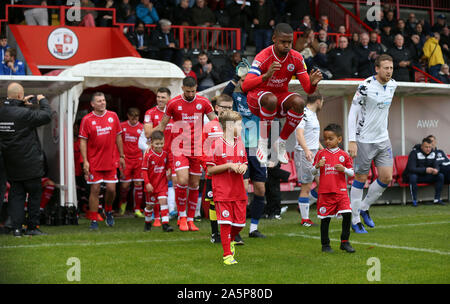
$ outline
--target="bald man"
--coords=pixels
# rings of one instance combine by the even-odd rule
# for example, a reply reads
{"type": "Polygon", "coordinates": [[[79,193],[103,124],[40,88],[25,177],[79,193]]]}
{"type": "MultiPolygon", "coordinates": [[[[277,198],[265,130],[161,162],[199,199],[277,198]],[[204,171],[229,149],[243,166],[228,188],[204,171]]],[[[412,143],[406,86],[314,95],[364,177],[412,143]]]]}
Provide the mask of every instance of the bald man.
{"type": "Polygon", "coordinates": [[[41,178],[44,174],[44,158],[37,133],[36,128],[51,122],[51,110],[47,100],[43,95],[37,95],[35,99],[32,94],[25,97],[23,88],[19,83],[13,82],[7,88],[7,100],[0,102],[0,148],[4,161],[5,171],[11,186],[9,194],[8,213],[11,218],[14,237],[22,237],[21,227],[24,222],[24,204],[27,192],[29,194],[28,203],[28,213],[29,217],[26,235],[40,235],[44,234],[39,228],[41,191],[41,178]]]}

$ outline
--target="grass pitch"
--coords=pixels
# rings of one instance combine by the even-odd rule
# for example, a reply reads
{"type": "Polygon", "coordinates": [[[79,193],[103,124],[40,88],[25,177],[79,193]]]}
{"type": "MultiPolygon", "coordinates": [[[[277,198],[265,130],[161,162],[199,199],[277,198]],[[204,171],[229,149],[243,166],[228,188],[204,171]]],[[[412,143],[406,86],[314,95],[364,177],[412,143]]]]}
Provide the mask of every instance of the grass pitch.
{"type": "MultiPolygon", "coordinates": [[[[321,252],[319,226],[306,228],[299,225],[300,217],[294,205],[290,205],[282,220],[260,220],[259,230],[267,235],[266,239],[248,239],[248,224],[241,233],[246,245],[236,247],[237,265],[227,266],[222,265],[222,245],[210,243],[210,221],[203,219],[198,225],[200,232],[180,232],[164,233],[161,228],[153,228],[151,232],[143,233],[144,219],[116,217],[116,225],[112,229],[101,222],[99,232],[89,232],[87,219],[80,219],[79,226],[43,226],[42,229],[48,236],[14,238],[10,235],[0,235],[0,283],[42,283],[75,283],[90,284],[94,283],[207,284],[213,283],[238,284],[301,284],[306,283],[331,284],[354,283],[358,284],[437,283],[450,283],[450,207],[430,204],[417,207],[394,205],[372,207],[371,215],[377,225],[366,234],[351,233],[350,241],[357,253],[349,254],[339,250],[341,223],[340,219],[332,219],[330,226],[330,238],[334,253],[326,254],[321,252]],[[73,267],[79,265],[78,280],[73,281],[75,272],[73,267]]],[[[314,205],[311,209],[311,219],[317,223],[314,205]]],[[[176,221],[171,221],[171,225],[176,227],[176,221]]]]}

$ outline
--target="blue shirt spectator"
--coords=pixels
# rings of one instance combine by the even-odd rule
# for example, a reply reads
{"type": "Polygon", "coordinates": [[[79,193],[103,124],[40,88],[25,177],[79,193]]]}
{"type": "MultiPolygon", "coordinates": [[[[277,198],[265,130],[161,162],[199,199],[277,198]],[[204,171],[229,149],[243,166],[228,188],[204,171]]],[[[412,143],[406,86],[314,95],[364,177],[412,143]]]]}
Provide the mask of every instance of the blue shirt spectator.
{"type": "Polygon", "coordinates": [[[3,75],[26,75],[25,66],[25,64],[21,61],[15,58],[17,53],[15,49],[14,48],[10,48],[6,50],[0,69],[0,74],[3,75]]]}
{"type": "Polygon", "coordinates": [[[136,16],[146,24],[155,24],[159,21],[159,17],[157,12],[153,5],[153,3],[148,0],[141,0],[141,3],[137,5],[136,10],[136,16]]]}

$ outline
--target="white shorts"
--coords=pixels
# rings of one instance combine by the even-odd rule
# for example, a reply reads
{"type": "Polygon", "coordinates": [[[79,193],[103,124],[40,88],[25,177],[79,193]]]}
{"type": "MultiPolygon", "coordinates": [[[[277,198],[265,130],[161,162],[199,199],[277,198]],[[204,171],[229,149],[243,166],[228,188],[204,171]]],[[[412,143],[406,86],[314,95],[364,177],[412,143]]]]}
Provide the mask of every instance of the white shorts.
{"type": "Polygon", "coordinates": [[[357,141],[357,155],[354,160],[354,165],[355,173],[360,174],[368,174],[370,170],[372,161],[374,161],[376,167],[393,167],[393,157],[392,148],[390,140],[387,140],[382,142],[376,143],[362,143],[357,141]]]}
{"type": "MultiPolygon", "coordinates": [[[[306,158],[305,153],[303,150],[294,149],[294,157],[295,165],[299,182],[305,184],[311,183],[314,181],[314,177],[312,173],[311,174],[311,170],[313,166],[313,162],[309,162],[306,158]]],[[[310,150],[313,154],[313,160],[318,150],[310,150]]]]}

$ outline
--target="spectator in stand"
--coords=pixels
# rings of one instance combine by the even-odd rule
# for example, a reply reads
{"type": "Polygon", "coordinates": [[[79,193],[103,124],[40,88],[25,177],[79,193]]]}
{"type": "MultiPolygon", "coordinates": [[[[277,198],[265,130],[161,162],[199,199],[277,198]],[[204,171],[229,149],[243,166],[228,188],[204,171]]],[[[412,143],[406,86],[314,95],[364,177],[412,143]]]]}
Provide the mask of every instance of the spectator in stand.
{"type": "Polygon", "coordinates": [[[131,5],[130,6],[129,0],[123,0],[115,6],[116,10],[116,14],[117,22],[122,23],[131,23],[135,24],[136,22],[136,16],[134,10],[131,5]]]}
{"type": "Polygon", "coordinates": [[[346,27],[344,25],[340,25],[338,28],[338,32],[336,33],[341,34],[346,34],[347,32],[346,27]]]}
{"type": "Polygon", "coordinates": [[[225,64],[220,67],[221,82],[232,80],[235,75],[237,65],[241,62],[242,58],[241,53],[239,52],[233,52],[232,54],[225,63],[225,64]]]}
{"type": "Polygon", "coordinates": [[[171,22],[166,19],[161,19],[156,29],[151,32],[150,39],[151,46],[156,49],[158,53],[157,58],[160,60],[171,62],[180,67],[182,66],[183,54],[181,50],[177,45],[173,31],[171,29],[171,22]]]}
{"type": "Polygon", "coordinates": [[[396,34],[394,41],[394,47],[389,49],[387,53],[393,58],[394,68],[393,74],[392,78],[397,81],[403,81],[410,82],[410,74],[409,69],[412,64],[413,57],[409,49],[404,46],[404,37],[400,34],[396,34]]]}
{"type": "Polygon", "coordinates": [[[394,29],[396,26],[397,21],[394,17],[394,12],[391,10],[389,10],[385,15],[383,20],[382,21],[382,27],[389,26],[390,26],[391,29],[394,29]]]}
{"type": "Polygon", "coordinates": [[[375,52],[377,54],[374,56],[376,60],[376,58],[383,53],[384,53],[383,49],[381,45],[378,41],[379,34],[377,32],[373,31],[372,31],[369,36],[370,41],[369,44],[369,48],[370,50],[375,52]]]}
{"type": "Polygon", "coordinates": [[[326,15],[321,15],[318,23],[315,27],[315,32],[317,32],[321,29],[324,29],[327,33],[331,33],[334,32],[329,24],[328,16],[326,15]]]}
{"type": "Polygon", "coordinates": [[[445,84],[450,84],[450,78],[449,69],[449,65],[447,64],[443,64],[437,78],[439,80],[445,84]]]}
{"type": "Polygon", "coordinates": [[[394,36],[391,31],[392,29],[389,25],[385,24],[383,27],[383,31],[380,36],[381,38],[381,44],[382,44],[384,49],[388,49],[393,47],[394,36]]]}
{"type": "Polygon", "coordinates": [[[198,63],[193,67],[193,71],[196,73],[198,82],[198,92],[214,86],[220,83],[220,76],[218,72],[215,68],[205,52],[201,52],[198,56],[198,63]]]}
{"type": "Polygon", "coordinates": [[[145,30],[145,25],[143,21],[138,20],[135,26],[134,31],[135,32],[130,32],[127,37],[130,42],[136,49],[143,58],[150,58],[150,52],[149,48],[150,42],[150,37],[145,30]]]}
{"type": "Polygon", "coordinates": [[[448,62],[450,58],[450,52],[449,48],[450,44],[450,31],[448,27],[448,25],[441,30],[440,36],[440,40],[439,43],[441,47],[444,56],[445,61],[448,62]]]}
{"type": "Polygon", "coordinates": [[[13,48],[10,48],[5,51],[4,59],[0,68],[0,75],[26,75],[25,63],[20,60],[16,59],[17,55],[17,51],[13,48]]]}
{"type": "Polygon", "coordinates": [[[314,31],[311,29],[306,29],[302,35],[297,39],[294,49],[302,54],[303,57],[307,65],[311,62],[312,58],[316,55],[319,50],[319,43],[315,37],[314,31]]]}
{"type": "MultiPolygon", "coordinates": [[[[48,26],[48,13],[47,8],[25,8],[24,11],[25,20],[28,26],[29,25],[39,25],[48,26]]],[[[47,6],[47,1],[37,0],[23,0],[21,4],[28,5],[36,5],[47,6]]]]}
{"type": "Polygon", "coordinates": [[[0,36],[0,60],[2,61],[4,60],[4,56],[6,51],[9,47],[6,35],[2,34],[0,36]]]}
{"type": "Polygon", "coordinates": [[[416,25],[418,24],[418,21],[414,13],[410,13],[406,22],[406,28],[410,33],[414,33],[416,29],[416,25]]]}
{"type": "Polygon", "coordinates": [[[444,60],[442,50],[439,44],[440,34],[436,32],[436,33],[425,42],[423,49],[424,54],[422,58],[428,62],[428,68],[429,72],[433,77],[437,78],[440,70],[441,70],[441,65],[445,63],[444,60]]]}
{"type": "MultiPolygon", "coordinates": [[[[81,17],[81,23],[79,23],[79,26],[91,27],[95,27],[96,25],[95,21],[98,15],[97,11],[93,10],[91,10],[81,9],[80,15],[81,17]]],[[[81,0],[81,7],[95,8],[95,5],[92,1],[88,0],[81,0]]]]}
{"type": "Polygon", "coordinates": [[[319,69],[323,75],[323,79],[327,80],[332,79],[333,74],[332,76],[331,72],[328,67],[328,60],[327,53],[328,47],[325,42],[321,42],[320,44],[319,42],[319,52],[316,54],[312,60],[312,69],[319,69]]]}
{"type": "Polygon", "coordinates": [[[370,39],[368,33],[363,32],[360,36],[360,45],[354,49],[355,54],[357,57],[358,67],[357,69],[359,78],[366,78],[375,74],[374,63],[377,55],[375,51],[371,51],[369,47],[369,43],[370,39]]]}
{"type": "MultiPolygon", "coordinates": [[[[423,54],[423,47],[420,43],[420,39],[418,35],[417,34],[413,34],[410,39],[410,43],[408,45],[409,50],[412,57],[411,59],[412,61],[412,66],[415,66],[421,69],[420,59],[422,58],[423,54]]],[[[411,70],[410,73],[412,77],[410,78],[414,80],[414,70],[411,70]]]]}
{"type": "Polygon", "coordinates": [[[173,23],[176,25],[181,25],[188,26],[193,24],[191,13],[190,11],[189,0],[181,0],[179,4],[173,10],[173,23]]]}
{"type": "MultiPolygon", "coordinates": [[[[209,8],[204,0],[196,0],[196,6],[192,7],[190,11],[192,20],[194,26],[207,27],[214,27],[216,23],[216,17],[213,11],[209,8]]],[[[196,47],[199,48],[205,49],[209,46],[207,42],[210,42],[213,47],[217,39],[217,33],[215,33],[213,39],[207,39],[208,31],[203,30],[201,36],[202,41],[199,41],[196,47]]]]}
{"type": "Polygon", "coordinates": [[[437,21],[433,26],[431,29],[432,32],[441,32],[442,29],[447,26],[446,21],[446,16],[443,14],[441,14],[437,16],[437,21]]]}
{"type": "Polygon", "coordinates": [[[406,24],[404,20],[402,19],[398,19],[396,26],[393,31],[394,36],[395,35],[397,34],[401,34],[405,39],[409,38],[410,34],[410,33],[406,27],[406,24]]]}
{"type": "Polygon", "coordinates": [[[159,16],[153,4],[150,0],[141,0],[141,3],[137,5],[136,10],[136,14],[139,20],[143,21],[146,24],[156,24],[159,20],[159,16]]]}
{"type": "Polygon", "coordinates": [[[256,50],[255,49],[256,55],[262,50],[270,45],[272,41],[273,28],[275,25],[275,10],[270,1],[263,0],[258,0],[252,3],[251,9],[253,13],[252,17],[254,30],[254,38],[256,50]]]}
{"type": "Polygon", "coordinates": [[[304,16],[310,13],[310,9],[309,0],[287,0],[283,1],[275,1],[275,4],[279,6],[278,10],[280,15],[285,17],[285,20],[280,20],[281,22],[285,22],[290,24],[293,29],[298,29],[304,16]],[[284,10],[281,7],[284,3],[284,10]]]}
{"type": "Polygon", "coordinates": [[[428,36],[432,34],[431,26],[426,20],[422,19],[420,19],[419,22],[420,25],[421,23],[423,30],[423,32],[425,36],[428,36]]]}
{"type": "Polygon", "coordinates": [[[333,44],[335,47],[335,43],[332,42],[331,39],[328,38],[328,34],[326,30],[322,29],[320,29],[318,33],[317,41],[319,44],[323,42],[324,43],[327,45],[327,51],[331,50],[332,47],[333,49],[333,44]]]}
{"type": "Polygon", "coordinates": [[[356,76],[357,70],[357,59],[354,53],[348,45],[348,38],[342,35],[339,39],[338,47],[329,52],[328,58],[329,62],[329,66],[333,75],[333,79],[352,78],[356,76]]]}
{"type": "Polygon", "coordinates": [[[436,157],[436,153],[432,149],[432,140],[429,138],[424,138],[421,145],[418,149],[414,148],[409,155],[407,165],[402,176],[404,181],[410,184],[410,189],[414,207],[417,207],[417,183],[428,183],[435,184],[435,191],[434,204],[443,204],[441,200],[441,191],[445,180],[444,174],[439,172],[439,168],[436,157]]]}
{"type": "Polygon", "coordinates": [[[311,18],[309,15],[305,15],[302,20],[302,22],[298,28],[297,29],[298,31],[302,31],[303,32],[307,29],[312,29],[312,25],[311,18]]]}
{"type": "Polygon", "coordinates": [[[353,33],[351,37],[350,48],[355,49],[359,46],[360,42],[359,34],[355,32],[356,33],[353,33]]]}
{"type": "Polygon", "coordinates": [[[373,21],[369,21],[367,17],[364,19],[364,23],[366,23],[370,28],[371,26],[372,30],[378,33],[381,33],[382,29],[382,21],[384,17],[384,15],[383,11],[379,11],[379,16],[373,16],[374,20],[373,21]]]}
{"type": "Polygon", "coordinates": [[[437,148],[437,141],[435,136],[434,135],[430,135],[426,137],[432,140],[432,149],[436,154],[436,158],[439,170],[439,172],[444,174],[445,177],[444,182],[446,184],[450,184],[450,161],[446,153],[442,150],[437,148]]]}
{"type": "Polygon", "coordinates": [[[419,36],[420,40],[420,44],[422,48],[427,39],[426,35],[423,30],[423,25],[421,23],[417,23],[414,33],[419,36]]]}
{"type": "MultiPolygon", "coordinates": [[[[111,11],[101,11],[100,14],[99,22],[99,26],[104,27],[110,27],[112,26],[113,12],[111,11]]],[[[104,8],[115,8],[114,5],[114,0],[106,0],[105,5],[104,3],[104,8]]]]}
{"type": "Polygon", "coordinates": [[[186,77],[188,76],[193,77],[197,82],[197,77],[196,73],[192,70],[192,60],[189,58],[185,58],[182,65],[182,69],[186,77]]]}
{"type": "MultiPolygon", "coordinates": [[[[234,0],[227,5],[225,11],[228,16],[230,16],[230,20],[229,27],[236,28],[241,28],[241,51],[245,51],[246,44],[247,38],[247,34],[250,29],[250,23],[252,12],[249,5],[246,5],[250,2],[244,1],[239,4],[239,0],[234,0]]],[[[232,39],[235,40],[235,38],[232,39]]]]}

